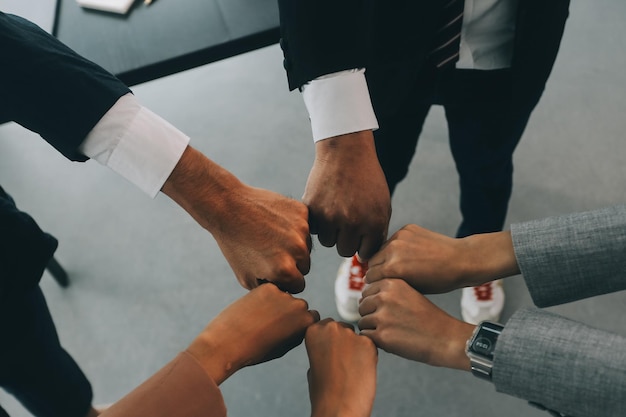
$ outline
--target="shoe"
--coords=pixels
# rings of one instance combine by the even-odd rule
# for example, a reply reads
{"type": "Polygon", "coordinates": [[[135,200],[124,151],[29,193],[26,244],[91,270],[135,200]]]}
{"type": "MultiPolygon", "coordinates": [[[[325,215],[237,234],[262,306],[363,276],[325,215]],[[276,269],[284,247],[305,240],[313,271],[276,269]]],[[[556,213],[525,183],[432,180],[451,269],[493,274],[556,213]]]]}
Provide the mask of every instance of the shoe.
{"type": "Polygon", "coordinates": [[[335,298],[337,310],[342,319],[349,322],[357,322],[361,317],[358,311],[359,303],[364,285],[364,276],[367,271],[367,263],[360,263],[355,255],[344,260],[339,268],[335,284],[335,298]]]}
{"type": "Polygon", "coordinates": [[[476,325],[482,321],[499,321],[501,313],[503,309],[505,297],[501,280],[497,280],[475,287],[462,288],[461,311],[463,319],[468,323],[476,325]]]}

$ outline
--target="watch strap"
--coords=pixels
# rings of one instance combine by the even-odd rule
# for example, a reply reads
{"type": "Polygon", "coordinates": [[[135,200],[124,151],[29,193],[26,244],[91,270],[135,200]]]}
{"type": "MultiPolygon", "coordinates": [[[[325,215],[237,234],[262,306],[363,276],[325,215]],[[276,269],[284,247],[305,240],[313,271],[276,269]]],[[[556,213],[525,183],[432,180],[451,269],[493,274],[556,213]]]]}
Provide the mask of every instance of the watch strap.
{"type": "Polygon", "coordinates": [[[493,361],[492,357],[496,342],[504,327],[500,324],[488,321],[484,321],[478,324],[471,337],[467,342],[466,353],[470,360],[471,370],[472,374],[479,378],[489,381],[492,380],[493,361]],[[481,341],[484,341],[485,337],[482,337],[486,334],[492,335],[488,338],[489,348],[485,350],[484,342],[481,347],[481,341]],[[484,353],[485,352],[491,353],[491,357],[484,353]],[[481,349],[476,349],[478,345],[481,349]]]}

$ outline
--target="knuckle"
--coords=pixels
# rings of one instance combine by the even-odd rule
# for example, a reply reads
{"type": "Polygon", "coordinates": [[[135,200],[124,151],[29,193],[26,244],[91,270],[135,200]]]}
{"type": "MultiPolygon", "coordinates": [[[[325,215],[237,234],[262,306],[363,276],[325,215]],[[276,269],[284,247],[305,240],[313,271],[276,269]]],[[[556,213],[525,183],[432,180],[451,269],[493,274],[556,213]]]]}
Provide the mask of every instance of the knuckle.
{"type": "Polygon", "coordinates": [[[300,298],[294,298],[295,303],[294,303],[297,308],[308,312],[309,306],[308,302],[304,299],[300,298]]]}

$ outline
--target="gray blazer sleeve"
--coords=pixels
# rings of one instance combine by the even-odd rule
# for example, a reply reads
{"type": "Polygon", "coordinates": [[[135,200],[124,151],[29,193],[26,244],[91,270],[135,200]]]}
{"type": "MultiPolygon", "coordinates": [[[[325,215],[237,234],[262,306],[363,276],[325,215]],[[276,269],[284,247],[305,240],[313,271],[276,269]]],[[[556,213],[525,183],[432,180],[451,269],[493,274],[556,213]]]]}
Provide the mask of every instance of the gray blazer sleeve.
{"type": "Polygon", "coordinates": [[[598,210],[512,225],[511,231],[515,252],[519,266],[535,305],[542,307],[550,306],[626,289],[626,204],[598,210]]]}
{"type": "MultiPolygon", "coordinates": [[[[493,381],[498,391],[526,399],[549,409],[573,416],[626,416],[626,338],[604,331],[537,309],[524,309],[515,313],[508,321],[498,341],[494,358],[493,381]]],[[[626,205],[621,205],[604,209],[512,225],[511,231],[516,257],[534,303],[541,308],[626,289],[626,205]]]]}
{"type": "Polygon", "coordinates": [[[522,398],[567,415],[581,417],[586,416],[621,417],[626,416],[626,338],[585,325],[542,310],[534,309],[524,309],[517,312],[508,320],[504,330],[498,340],[494,357],[493,380],[497,391],[522,398]]]}

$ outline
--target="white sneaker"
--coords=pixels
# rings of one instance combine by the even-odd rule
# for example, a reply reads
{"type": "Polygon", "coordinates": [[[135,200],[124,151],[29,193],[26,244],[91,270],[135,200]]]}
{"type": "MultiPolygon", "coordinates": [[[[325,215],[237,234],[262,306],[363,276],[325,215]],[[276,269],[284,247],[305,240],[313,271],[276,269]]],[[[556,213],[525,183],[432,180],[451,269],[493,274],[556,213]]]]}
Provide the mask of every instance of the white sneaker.
{"type": "Polygon", "coordinates": [[[479,286],[463,288],[461,302],[461,312],[464,321],[471,324],[477,324],[485,320],[498,322],[503,309],[505,297],[501,280],[496,280],[479,286]]]}
{"type": "Polygon", "coordinates": [[[359,302],[364,284],[364,276],[367,271],[367,263],[362,264],[357,260],[356,255],[344,260],[339,268],[335,284],[335,296],[336,306],[339,314],[342,319],[349,322],[357,322],[361,317],[358,311],[359,302]]]}

